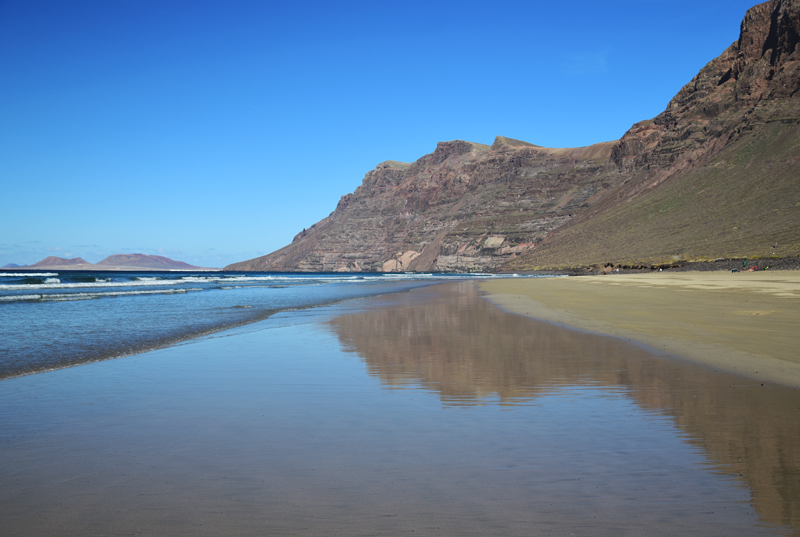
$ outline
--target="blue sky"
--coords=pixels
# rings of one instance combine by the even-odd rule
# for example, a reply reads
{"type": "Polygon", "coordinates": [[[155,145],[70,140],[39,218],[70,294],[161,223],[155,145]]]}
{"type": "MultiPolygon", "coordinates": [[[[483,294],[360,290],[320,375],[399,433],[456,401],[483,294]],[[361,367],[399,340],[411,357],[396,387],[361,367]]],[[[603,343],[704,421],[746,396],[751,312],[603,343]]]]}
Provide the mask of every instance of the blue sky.
{"type": "Polygon", "coordinates": [[[0,263],[31,264],[47,256],[80,257],[94,263],[114,253],[158,254],[203,266],[222,266],[268,253],[288,244],[296,233],[330,214],[341,196],[354,190],[367,172],[386,159],[411,162],[435,149],[437,141],[461,139],[490,145],[497,134],[551,147],[581,146],[619,138],[633,123],[657,115],[684,84],[736,39],[745,10],[758,2],[675,0],[536,2],[413,1],[317,2],[130,0],[0,0],[0,170],[2,201],[0,216],[0,263]]]}

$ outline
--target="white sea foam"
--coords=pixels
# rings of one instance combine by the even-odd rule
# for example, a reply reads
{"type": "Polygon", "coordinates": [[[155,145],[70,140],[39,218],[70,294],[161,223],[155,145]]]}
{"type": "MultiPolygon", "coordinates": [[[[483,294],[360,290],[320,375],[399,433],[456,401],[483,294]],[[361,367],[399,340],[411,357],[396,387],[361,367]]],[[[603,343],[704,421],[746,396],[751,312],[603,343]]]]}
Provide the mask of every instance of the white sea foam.
{"type": "MultiPolygon", "coordinates": [[[[29,291],[51,289],[110,288],[114,287],[171,286],[178,286],[195,283],[200,284],[206,284],[221,283],[225,284],[236,283],[256,283],[266,281],[277,281],[272,279],[258,278],[218,278],[190,277],[178,279],[167,279],[146,277],[129,281],[113,282],[107,279],[99,279],[94,282],[61,283],[59,279],[51,278],[46,279],[44,283],[38,284],[0,284],[0,291],[21,290],[29,291]]],[[[289,278],[281,281],[301,283],[308,280],[301,280],[289,278]]]]}
{"type": "Polygon", "coordinates": [[[0,301],[12,302],[15,301],[61,301],[84,300],[98,298],[137,295],[176,294],[180,294],[190,292],[202,291],[204,289],[196,288],[189,289],[148,290],[130,291],[119,291],[87,293],[64,293],[40,294],[0,296],[0,301]]]}
{"type": "MultiPolygon", "coordinates": [[[[94,282],[63,283],[57,278],[48,278],[42,284],[12,284],[0,285],[0,291],[30,291],[54,289],[79,289],[153,286],[178,288],[188,284],[221,284],[226,288],[233,286],[253,287],[268,284],[309,285],[321,285],[333,283],[345,283],[349,284],[427,280],[452,280],[461,277],[473,279],[506,277],[510,276],[484,273],[459,275],[453,274],[413,273],[347,273],[342,275],[303,273],[290,275],[277,275],[195,276],[187,276],[177,279],[167,279],[156,277],[138,277],[133,280],[113,282],[108,279],[98,279],[94,282]]],[[[528,277],[515,275],[515,277],[528,277]]]]}
{"type": "Polygon", "coordinates": [[[45,277],[58,276],[58,273],[8,273],[0,272],[0,277],[45,277]]]}
{"type": "MultiPolygon", "coordinates": [[[[333,274],[297,273],[290,275],[242,275],[230,276],[226,275],[216,276],[185,276],[180,278],[179,282],[214,283],[230,284],[235,283],[261,283],[265,282],[274,283],[336,283],[340,282],[353,283],[368,281],[372,282],[427,279],[451,279],[459,276],[450,274],[416,273],[355,273],[333,274]]],[[[489,274],[470,274],[463,277],[477,278],[496,277],[499,275],[489,274]]]]}
{"type": "Polygon", "coordinates": [[[266,281],[271,281],[298,280],[301,278],[266,276],[187,276],[180,278],[180,282],[214,283],[237,282],[244,282],[251,281],[255,282],[266,281]]]}
{"type": "Polygon", "coordinates": [[[152,286],[167,286],[172,284],[163,280],[158,281],[145,281],[113,282],[106,281],[92,282],[66,283],[19,284],[13,285],[0,285],[0,290],[28,290],[51,289],[93,288],[114,287],[129,287],[152,286]]]}

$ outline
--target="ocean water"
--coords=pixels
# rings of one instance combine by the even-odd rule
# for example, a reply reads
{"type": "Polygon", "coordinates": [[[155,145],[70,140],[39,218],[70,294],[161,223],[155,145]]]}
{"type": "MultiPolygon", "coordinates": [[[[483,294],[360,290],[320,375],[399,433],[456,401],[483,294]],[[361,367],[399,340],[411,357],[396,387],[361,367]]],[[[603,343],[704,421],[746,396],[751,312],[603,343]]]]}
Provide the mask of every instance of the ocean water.
{"type": "MultiPolygon", "coordinates": [[[[265,319],[279,311],[311,307],[363,297],[405,291],[412,288],[464,277],[439,274],[326,274],[207,272],[19,272],[0,272],[0,379],[133,354],[164,347],[233,327],[245,325],[265,319]]],[[[473,278],[488,278],[492,275],[474,275],[473,278]]]]}

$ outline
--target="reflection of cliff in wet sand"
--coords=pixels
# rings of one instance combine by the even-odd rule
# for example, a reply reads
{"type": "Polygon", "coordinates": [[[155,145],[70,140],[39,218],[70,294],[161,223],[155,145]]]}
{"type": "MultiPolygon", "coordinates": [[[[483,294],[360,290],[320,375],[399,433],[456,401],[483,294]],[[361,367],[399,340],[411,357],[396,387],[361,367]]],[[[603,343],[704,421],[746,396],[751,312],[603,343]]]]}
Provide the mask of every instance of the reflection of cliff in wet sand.
{"type": "Polygon", "coordinates": [[[670,416],[687,435],[686,440],[702,449],[723,473],[741,477],[752,491],[752,504],[765,523],[790,525],[800,531],[800,395],[796,390],[753,382],[738,376],[710,371],[687,362],[655,356],[647,350],[622,340],[592,335],[506,313],[479,297],[476,287],[469,283],[435,287],[421,293],[434,296],[426,305],[411,295],[397,298],[396,306],[338,318],[331,322],[341,341],[365,360],[369,371],[389,387],[420,384],[439,393],[445,404],[481,404],[498,397],[501,404],[512,404],[550,393],[560,388],[576,385],[606,387],[628,394],[640,407],[670,416]]]}

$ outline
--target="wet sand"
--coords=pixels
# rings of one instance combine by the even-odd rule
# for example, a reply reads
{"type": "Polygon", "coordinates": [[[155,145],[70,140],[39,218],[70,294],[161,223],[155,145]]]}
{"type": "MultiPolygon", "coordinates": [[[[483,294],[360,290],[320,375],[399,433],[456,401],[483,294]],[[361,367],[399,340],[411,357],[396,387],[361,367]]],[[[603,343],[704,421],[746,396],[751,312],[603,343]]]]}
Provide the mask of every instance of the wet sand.
{"type": "Polygon", "coordinates": [[[429,535],[433,536],[626,535],[783,535],[800,533],[800,391],[710,370],[685,361],[664,358],[627,341],[576,331],[503,311],[481,296],[475,282],[433,286],[404,293],[307,311],[278,314],[251,328],[155,352],[0,382],[0,530],[1,535],[429,535]]]}
{"type": "Polygon", "coordinates": [[[631,274],[543,279],[508,279],[485,282],[481,285],[493,301],[508,311],[600,334],[605,334],[640,342],[655,350],[682,357],[718,370],[734,373],[749,378],[800,388],[800,271],[762,271],[750,273],[706,272],[631,274]]]}

